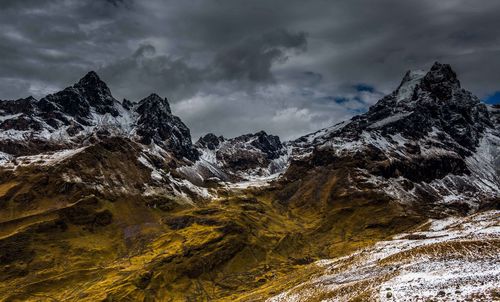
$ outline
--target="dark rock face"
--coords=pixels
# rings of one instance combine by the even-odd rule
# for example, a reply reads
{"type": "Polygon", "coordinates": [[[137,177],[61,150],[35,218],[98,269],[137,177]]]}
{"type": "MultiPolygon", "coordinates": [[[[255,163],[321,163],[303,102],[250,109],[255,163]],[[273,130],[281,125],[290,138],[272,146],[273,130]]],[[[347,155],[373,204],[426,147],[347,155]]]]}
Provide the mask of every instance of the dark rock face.
{"type": "Polygon", "coordinates": [[[29,116],[23,115],[20,116],[14,119],[10,119],[3,122],[0,126],[1,129],[6,130],[11,130],[26,131],[35,130],[33,131],[41,130],[41,126],[42,127],[38,121],[29,116]]]}
{"type": "Polygon", "coordinates": [[[450,100],[454,91],[460,89],[461,87],[459,80],[457,78],[456,73],[452,70],[450,65],[436,62],[431,68],[429,72],[424,77],[421,85],[424,90],[428,91],[438,99],[443,101],[450,100]]]}
{"type": "Polygon", "coordinates": [[[42,126],[40,122],[32,118],[33,114],[37,111],[36,104],[37,100],[32,97],[27,97],[29,98],[7,101],[0,101],[0,108],[2,115],[10,117],[3,121],[0,125],[0,129],[5,130],[16,130],[23,131],[36,130],[40,130],[42,126]]]}
{"type": "Polygon", "coordinates": [[[36,109],[36,104],[37,100],[30,96],[30,97],[22,99],[7,101],[0,101],[0,109],[4,115],[25,114],[33,114],[36,109]]]}
{"type": "Polygon", "coordinates": [[[130,110],[133,106],[134,105],[131,101],[127,99],[123,99],[122,103],[122,107],[127,110],[130,110]]]}
{"type": "Polygon", "coordinates": [[[441,179],[450,174],[457,175],[471,174],[462,158],[453,156],[441,155],[442,156],[430,157],[417,157],[413,160],[391,160],[389,165],[375,165],[374,169],[370,170],[371,173],[382,176],[386,178],[394,178],[403,177],[413,182],[424,182],[428,183],[436,179],[441,179]]]}
{"type": "Polygon", "coordinates": [[[192,145],[189,128],[176,116],[172,115],[170,107],[166,98],[162,99],[156,94],[152,94],[139,102],[135,110],[139,115],[137,122],[137,134],[142,137],[141,143],[146,144],[154,142],[164,147],[168,150],[172,150],[176,155],[184,157],[191,160],[196,160],[199,155],[197,151],[192,145]]]}
{"type": "Polygon", "coordinates": [[[172,114],[171,111],[170,106],[166,98],[162,98],[153,92],[152,94],[145,98],[140,101],[139,102],[135,111],[139,113],[142,116],[149,114],[153,116],[172,114]]]}

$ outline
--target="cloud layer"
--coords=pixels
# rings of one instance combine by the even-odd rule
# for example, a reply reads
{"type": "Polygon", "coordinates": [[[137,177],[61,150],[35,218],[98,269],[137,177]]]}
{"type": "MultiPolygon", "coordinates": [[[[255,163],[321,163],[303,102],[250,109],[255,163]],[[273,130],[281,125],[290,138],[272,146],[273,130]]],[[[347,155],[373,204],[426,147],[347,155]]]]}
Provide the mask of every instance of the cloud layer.
{"type": "Polygon", "coordinates": [[[169,97],[174,111],[191,127],[194,139],[207,132],[233,136],[263,129],[287,139],[316,130],[364,111],[384,94],[395,88],[406,70],[429,67],[434,61],[450,63],[456,70],[464,86],[484,99],[500,90],[500,2],[493,0],[406,0],[345,0],[335,1],[313,0],[307,2],[296,0],[194,0],[178,1],[98,0],[94,1],[62,0],[3,0],[0,12],[0,79],[0,99],[12,99],[32,95],[39,97],[62,88],[76,81],[89,70],[96,70],[108,84],[116,97],[137,100],[153,92],[169,97]]]}

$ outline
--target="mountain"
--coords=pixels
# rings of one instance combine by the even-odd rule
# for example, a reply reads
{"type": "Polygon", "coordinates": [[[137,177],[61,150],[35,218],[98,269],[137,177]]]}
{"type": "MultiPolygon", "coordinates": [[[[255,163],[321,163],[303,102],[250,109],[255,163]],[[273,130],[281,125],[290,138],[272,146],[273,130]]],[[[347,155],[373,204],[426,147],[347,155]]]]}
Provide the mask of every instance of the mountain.
{"type": "MultiPolygon", "coordinates": [[[[469,92],[461,88],[460,83],[449,65],[435,63],[429,72],[408,72],[397,89],[371,107],[367,113],[355,117],[351,120],[300,138],[291,143],[295,150],[297,161],[293,166],[297,169],[309,169],[314,166],[337,165],[339,161],[349,161],[356,178],[363,182],[370,182],[384,189],[386,193],[401,201],[416,202],[425,200],[427,204],[445,204],[444,211],[459,208],[465,211],[478,208],[490,201],[497,202],[499,189],[498,164],[500,139],[496,117],[498,113],[484,104],[469,92]]],[[[302,174],[294,172],[288,178],[302,174]]]]}
{"type": "Polygon", "coordinates": [[[117,101],[97,74],[91,71],[73,86],[39,99],[0,100],[0,299],[10,301],[66,300],[73,301],[296,301],[337,299],[380,300],[402,299],[422,290],[420,298],[441,300],[472,299],[495,300],[498,296],[499,270],[487,269],[498,263],[500,107],[486,105],[462,87],[450,65],[435,63],[428,72],[408,72],[396,90],[357,117],[286,143],[265,131],[228,138],[208,133],[193,144],[188,126],[172,113],[168,100],[155,94],[138,101],[117,101]],[[447,273],[433,281],[415,281],[411,276],[434,276],[441,271],[447,273]]]}

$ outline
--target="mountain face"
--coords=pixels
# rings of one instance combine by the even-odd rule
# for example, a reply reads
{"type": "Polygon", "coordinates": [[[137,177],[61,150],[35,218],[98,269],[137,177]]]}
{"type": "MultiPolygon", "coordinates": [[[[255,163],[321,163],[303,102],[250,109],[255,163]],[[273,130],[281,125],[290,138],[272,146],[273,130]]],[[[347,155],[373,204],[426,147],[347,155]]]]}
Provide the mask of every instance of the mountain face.
{"type": "Polygon", "coordinates": [[[485,105],[462,87],[450,65],[435,63],[428,72],[408,72],[396,90],[379,101],[364,114],[286,143],[265,131],[229,138],[207,133],[193,145],[189,129],[171,110],[168,100],[155,94],[138,101],[117,101],[95,72],[90,72],[73,86],[38,100],[31,97],[0,102],[0,297],[8,301],[27,301],[40,299],[94,301],[173,301],[290,301],[338,299],[385,300],[414,293],[408,286],[425,289],[424,298],[441,297],[454,285],[452,298],[495,300],[498,271],[484,269],[498,262],[498,230],[499,180],[500,108],[485,105]],[[407,277],[432,271],[447,269],[446,281],[422,284],[407,277]],[[415,255],[429,260],[433,267],[424,267],[415,255]],[[461,272],[461,280],[451,278],[453,270],[461,272]]]}
{"type": "Polygon", "coordinates": [[[449,65],[435,63],[428,73],[422,72],[408,72],[399,86],[393,93],[385,97],[371,107],[367,113],[354,118],[346,124],[338,127],[317,138],[311,135],[299,139],[295,142],[300,144],[308,139],[317,139],[311,143],[315,145],[330,138],[340,137],[348,139],[359,139],[364,131],[379,132],[385,136],[398,134],[415,139],[419,139],[436,129],[444,132],[452,139],[465,149],[474,150],[486,128],[491,128],[493,125],[486,106],[479,99],[460,87],[460,83],[449,65]]]}

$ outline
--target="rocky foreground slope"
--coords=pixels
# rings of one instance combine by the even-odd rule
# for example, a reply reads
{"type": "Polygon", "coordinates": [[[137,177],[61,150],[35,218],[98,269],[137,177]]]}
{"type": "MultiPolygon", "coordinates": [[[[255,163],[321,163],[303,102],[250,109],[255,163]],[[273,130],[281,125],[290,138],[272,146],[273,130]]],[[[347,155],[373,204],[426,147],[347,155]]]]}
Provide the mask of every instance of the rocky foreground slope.
{"type": "Polygon", "coordinates": [[[193,144],[188,127],[172,113],[168,101],[154,94],[136,102],[116,100],[104,82],[92,71],[74,85],[39,100],[30,98],[0,102],[0,298],[6,301],[228,301],[303,301],[361,299],[427,299],[450,300],[465,298],[489,300],[498,298],[498,271],[479,272],[482,264],[498,266],[498,238],[499,174],[499,108],[487,106],[463,88],[450,66],[437,63],[427,72],[408,72],[397,89],[360,116],[290,142],[281,142],[278,137],[261,132],[229,139],[209,133],[193,144]],[[417,274],[437,274],[442,271],[444,279],[435,284],[405,279],[417,274]],[[475,226],[459,232],[459,223],[436,229],[437,221],[422,227],[429,219],[459,222],[475,226]],[[464,275],[462,279],[446,279],[450,269],[464,275]],[[425,289],[422,297],[408,296],[414,288],[425,289]],[[475,270],[468,275],[458,269],[470,264],[475,270]],[[420,264],[422,257],[434,264],[427,267],[420,264]],[[459,283],[459,289],[450,291],[452,282],[459,283]],[[465,218],[445,218],[451,215],[465,218]]]}

